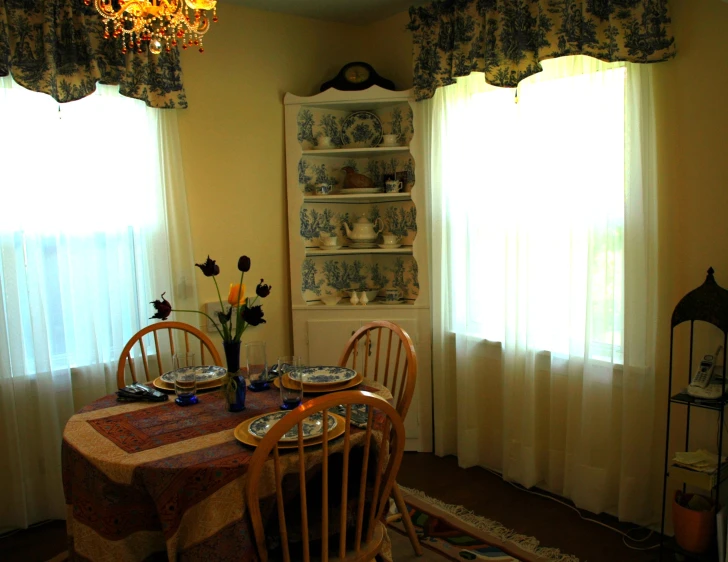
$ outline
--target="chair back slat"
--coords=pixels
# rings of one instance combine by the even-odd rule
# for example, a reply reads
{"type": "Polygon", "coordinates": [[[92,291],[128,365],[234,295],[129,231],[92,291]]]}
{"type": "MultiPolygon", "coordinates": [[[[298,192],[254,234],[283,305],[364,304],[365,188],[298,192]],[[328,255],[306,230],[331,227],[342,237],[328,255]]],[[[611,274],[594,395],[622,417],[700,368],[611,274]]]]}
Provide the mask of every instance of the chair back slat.
{"type": "Polygon", "coordinates": [[[417,372],[417,361],[415,349],[412,340],[405,330],[393,322],[379,320],[370,322],[362,326],[352,334],[338,362],[339,366],[352,368],[365,377],[380,382],[391,391],[392,395],[396,398],[395,406],[402,419],[406,416],[414,395],[417,372]],[[369,350],[373,337],[372,332],[377,332],[374,366],[372,373],[369,369],[369,350]],[[388,334],[386,355],[383,349],[382,333],[388,334]],[[379,363],[384,363],[384,374],[381,382],[379,378],[379,363]],[[364,357],[360,359],[359,347],[361,343],[365,344],[363,351],[364,357]],[[398,341],[397,345],[392,347],[391,343],[398,341]],[[397,353],[389,353],[396,347],[397,353]]]}
{"type": "Polygon", "coordinates": [[[125,357],[128,364],[129,364],[131,377],[132,377],[132,382],[135,383],[137,382],[136,369],[131,357],[131,353],[128,351],[125,356],[120,359],[120,364],[122,364],[125,357]]]}
{"type": "MultiPolygon", "coordinates": [[[[346,528],[348,504],[348,485],[349,465],[350,447],[351,443],[350,438],[350,431],[345,431],[344,440],[343,462],[340,513],[340,530],[341,528],[339,547],[339,558],[343,560],[346,556],[346,548],[347,528],[346,528]]],[[[347,429],[351,424],[351,404],[346,404],[346,411],[345,421],[347,429]]]]}
{"type": "Polygon", "coordinates": [[[282,490],[282,473],[280,463],[280,457],[277,445],[273,450],[274,454],[274,471],[276,487],[278,491],[276,495],[276,505],[278,514],[279,528],[284,560],[286,562],[291,562],[288,540],[288,534],[285,515],[284,504],[284,500],[282,490]]]}
{"type": "Polygon", "coordinates": [[[145,379],[149,379],[149,370],[147,353],[145,344],[143,339],[140,339],[139,342],[140,351],[140,355],[142,359],[142,365],[144,372],[145,379]]]}
{"type": "Polygon", "coordinates": [[[175,354],[175,339],[180,332],[183,334],[186,349],[190,350],[189,337],[197,338],[200,343],[204,365],[204,349],[208,351],[214,365],[223,366],[220,355],[209,337],[196,327],[185,323],[173,321],[164,321],[146,327],[136,333],[127,343],[121,353],[117,370],[117,385],[120,389],[126,386],[126,368],[128,364],[132,382],[152,382],[147,351],[144,341],[146,336],[151,333],[154,341],[154,348],[159,376],[166,372],[164,352],[157,333],[161,330],[166,330],[168,334],[170,354],[175,354]],[[135,365],[134,350],[138,341],[146,381],[141,381],[137,374],[135,365]]]}
{"type": "Polygon", "coordinates": [[[388,501],[383,492],[390,493],[404,452],[405,434],[402,419],[392,405],[378,396],[364,391],[345,391],[319,397],[301,405],[275,424],[257,446],[249,465],[246,487],[246,506],[250,515],[258,554],[261,562],[267,562],[270,556],[267,550],[266,532],[261,509],[261,495],[269,495],[268,491],[261,491],[265,466],[273,462],[275,497],[282,558],[286,562],[290,561],[293,552],[295,559],[310,562],[310,549],[307,500],[307,488],[312,472],[306,473],[307,455],[320,455],[321,497],[321,529],[320,561],[329,561],[329,539],[337,534],[329,525],[338,523],[338,560],[349,562],[367,562],[380,552],[383,542],[382,505],[388,501]],[[349,470],[358,470],[358,461],[351,464],[351,455],[355,446],[363,450],[358,490],[350,492],[357,497],[354,550],[347,550],[347,529],[349,505],[349,470]],[[303,421],[316,412],[322,413],[323,427],[320,448],[304,449],[303,421]],[[329,442],[328,410],[344,403],[346,410],[345,418],[337,421],[345,424],[343,435],[329,442]],[[300,534],[287,527],[286,509],[297,509],[301,510],[301,554],[288,543],[291,538],[300,534]],[[283,470],[292,473],[298,471],[299,505],[288,505],[283,494],[292,487],[284,485],[283,470]],[[287,431],[298,426],[297,446],[284,454],[293,456],[288,463],[281,460],[280,440],[287,431]],[[353,429],[351,422],[352,404],[365,404],[369,410],[366,430],[353,429]],[[339,506],[341,510],[338,518],[330,519],[329,485],[340,487],[342,496],[339,506]],[[329,460],[331,455],[342,453],[341,474],[331,472],[334,466],[329,460]],[[369,463],[374,449],[377,463],[369,463]],[[371,479],[374,486],[366,486],[371,479]],[[362,531],[367,523],[366,534],[362,531]]]}
{"type": "Polygon", "coordinates": [[[364,451],[362,463],[362,471],[360,481],[360,492],[358,502],[357,518],[355,544],[356,542],[356,551],[359,552],[361,547],[363,525],[364,521],[365,494],[366,490],[366,483],[371,445],[371,439],[373,412],[371,407],[369,413],[367,420],[367,424],[364,451]]]}
{"type": "Polygon", "coordinates": [[[301,516],[302,526],[301,530],[303,545],[303,558],[304,562],[310,562],[310,546],[309,535],[308,512],[306,492],[306,479],[303,432],[303,419],[298,424],[298,444],[299,468],[299,482],[301,498],[300,504],[301,508],[301,516]]]}

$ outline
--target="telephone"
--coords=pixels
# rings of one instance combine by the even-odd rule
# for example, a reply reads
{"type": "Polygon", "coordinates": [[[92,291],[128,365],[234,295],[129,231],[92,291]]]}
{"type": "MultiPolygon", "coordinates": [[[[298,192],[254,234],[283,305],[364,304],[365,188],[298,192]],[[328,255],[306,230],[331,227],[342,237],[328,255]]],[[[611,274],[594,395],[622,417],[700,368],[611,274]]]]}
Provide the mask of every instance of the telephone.
{"type": "Polygon", "coordinates": [[[687,389],[687,393],[691,396],[701,398],[712,399],[716,399],[721,397],[723,390],[723,384],[710,384],[715,368],[715,362],[723,346],[719,346],[714,355],[705,355],[701,361],[698,370],[693,377],[687,389]]]}

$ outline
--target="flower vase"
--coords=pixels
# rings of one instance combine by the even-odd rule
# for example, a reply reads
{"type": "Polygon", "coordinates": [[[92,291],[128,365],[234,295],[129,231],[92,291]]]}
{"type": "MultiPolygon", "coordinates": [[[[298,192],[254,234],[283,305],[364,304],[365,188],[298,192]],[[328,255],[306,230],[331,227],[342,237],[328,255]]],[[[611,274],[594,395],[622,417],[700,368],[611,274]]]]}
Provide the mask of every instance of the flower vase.
{"type": "Polygon", "coordinates": [[[238,412],[245,409],[246,387],[246,382],[240,371],[240,351],[241,343],[239,342],[223,342],[223,345],[226,358],[228,374],[229,379],[224,386],[225,393],[228,404],[228,410],[232,412],[238,412]],[[234,385],[234,389],[230,388],[234,385]]]}

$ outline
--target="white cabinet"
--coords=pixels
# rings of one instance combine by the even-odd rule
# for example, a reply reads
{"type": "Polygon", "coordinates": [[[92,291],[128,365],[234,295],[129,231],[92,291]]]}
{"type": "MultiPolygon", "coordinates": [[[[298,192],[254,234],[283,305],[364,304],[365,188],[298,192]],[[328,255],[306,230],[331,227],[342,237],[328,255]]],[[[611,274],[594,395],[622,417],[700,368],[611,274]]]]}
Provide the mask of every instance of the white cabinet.
{"type": "Polygon", "coordinates": [[[406,420],[408,450],[432,451],[431,340],[428,275],[428,252],[424,230],[425,199],[419,129],[422,125],[419,108],[410,91],[391,92],[375,86],[360,92],[342,92],[332,89],[310,97],[285,95],[287,186],[289,225],[290,272],[294,345],[294,352],[308,364],[336,364],[351,334],[363,324],[372,320],[389,320],[402,326],[414,340],[418,360],[418,375],[413,402],[406,420]],[[403,245],[396,248],[380,248],[378,243],[365,248],[355,247],[346,237],[345,223],[350,226],[361,215],[373,222],[381,218],[386,230],[400,237],[403,245]],[[374,137],[352,126],[352,115],[358,112],[368,112],[367,121],[378,120],[383,134],[398,134],[399,146],[381,146],[374,137]],[[380,298],[365,305],[350,305],[348,289],[378,289],[380,298]],[[371,180],[372,187],[359,190],[344,187],[344,178],[353,171],[371,180]],[[318,240],[321,233],[339,236],[341,247],[321,249],[318,240]],[[400,289],[404,302],[386,305],[381,299],[388,288],[400,289]],[[384,193],[384,181],[392,177],[403,181],[402,192],[384,193]],[[320,297],[335,294],[343,297],[338,305],[324,305],[320,297]],[[323,148],[323,136],[334,138],[330,147],[323,148]],[[331,186],[330,192],[323,193],[316,187],[322,184],[331,186]]]}

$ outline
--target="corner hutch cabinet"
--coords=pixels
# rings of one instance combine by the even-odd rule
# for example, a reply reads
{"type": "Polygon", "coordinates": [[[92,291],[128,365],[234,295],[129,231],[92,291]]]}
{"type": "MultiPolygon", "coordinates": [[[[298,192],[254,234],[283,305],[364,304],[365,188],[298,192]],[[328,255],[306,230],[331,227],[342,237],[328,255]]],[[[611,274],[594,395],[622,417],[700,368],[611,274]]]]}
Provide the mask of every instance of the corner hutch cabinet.
{"type": "Polygon", "coordinates": [[[350,336],[361,325],[373,320],[388,320],[399,324],[412,338],[417,352],[418,370],[415,395],[405,423],[408,450],[432,451],[431,376],[431,331],[427,241],[424,235],[425,197],[420,116],[411,91],[391,91],[373,86],[365,91],[346,92],[330,89],[310,97],[301,97],[288,93],[284,98],[291,289],[294,353],[301,356],[306,364],[336,364],[350,336]],[[380,218],[385,230],[400,237],[402,245],[396,248],[352,247],[346,236],[345,223],[354,228],[354,221],[363,216],[373,223],[380,218]],[[363,140],[352,121],[352,113],[360,111],[370,112],[368,117],[381,124],[381,132],[363,140]],[[374,188],[360,190],[344,188],[345,167],[372,180],[374,188]],[[349,289],[379,289],[378,298],[364,305],[349,303],[349,289]],[[323,234],[338,236],[341,247],[320,249],[319,238],[323,234]],[[402,190],[395,193],[384,193],[384,181],[392,176],[402,181],[402,190]],[[383,298],[386,289],[398,288],[403,298],[398,302],[388,305],[383,298]],[[397,145],[383,146],[378,140],[380,133],[397,135],[397,145]],[[320,298],[328,294],[343,297],[337,305],[325,305],[320,298]],[[317,185],[330,185],[330,192],[322,194],[317,185]],[[322,137],[330,137],[331,141],[324,147],[322,137]]]}

